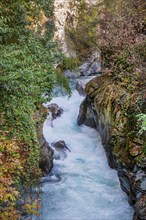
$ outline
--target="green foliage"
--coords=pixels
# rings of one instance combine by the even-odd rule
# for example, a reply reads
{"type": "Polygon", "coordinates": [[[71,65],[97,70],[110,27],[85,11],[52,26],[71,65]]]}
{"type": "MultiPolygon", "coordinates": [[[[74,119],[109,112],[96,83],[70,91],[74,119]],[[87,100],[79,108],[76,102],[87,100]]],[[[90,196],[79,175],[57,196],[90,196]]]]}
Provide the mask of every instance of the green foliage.
{"type": "Polygon", "coordinates": [[[71,45],[76,52],[80,60],[83,60],[90,56],[93,51],[97,50],[98,46],[97,39],[98,19],[99,21],[98,12],[98,11],[95,5],[89,4],[87,4],[85,0],[74,0],[72,3],[71,7],[74,7],[76,12],[76,16],[74,18],[68,17],[66,27],[66,35],[68,43],[71,45]],[[75,25],[72,25],[72,20],[75,20],[75,25]]]}
{"type": "Polygon", "coordinates": [[[135,1],[127,0],[126,1],[120,0],[119,1],[113,0],[102,0],[100,7],[96,6],[99,14],[99,27],[97,35],[97,40],[101,54],[103,76],[93,80],[93,85],[88,84],[86,93],[89,94],[88,89],[93,88],[91,92],[95,96],[94,101],[97,109],[102,112],[104,108],[107,113],[107,117],[112,125],[110,129],[111,139],[115,155],[122,163],[131,165],[141,160],[143,164],[144,160],[140,158],[145,158],[146,146],[146,136],[145,127],[146,120],[145,116],[146,104],[146,76],[145,67],[146,63],[145,61],[146,49],[145,45],[146,39],[144,24],[145,24],[145,4],[144,0],[135,1]],[[139,152],[135,156],[135,149],[139,148],[139,152]]]}
{"type": "Polygon", "coordinates": [[[68,80],[63,74],[62,71],[58,70],[56,72],[56,79],[58,83],[58,85],[59,85],[65,89],[69,96],[71,96],[71,92],[72,94],[71,89],[69,85],[68,80]]]}
{"type": "Polygon", "coordinates": [[[72,70],[73,70],[79,66],[80,64],[80,62],[78,58],[76,57],[64,57],[62,63],[62,68],[65,70],[69,70],[67,69],[72,70]]]}
{"type": "Polygon", "coordinates": [[[139,114],[137,115],[139,124],[140,124],[140,128],[139,133],[142,134],[145,130],[146,132],[146,114],[140,113],[142,114],[139,114]]]}
{"type": "MultiPolygon", "coordinates": [[[[37,184],[41,175],[39,167],[39,144],[37,134],[37,128],[42,118],[36,120],[35,115],[36,110],[40,110],[42,103],[47,100],[50,100],[53,87],[59,82],[54,65],[60,60],[61,56],[57,48],[57,43],[52,41],[53,31],[51,23],[52,22],[51,18],[53,11],[52,0],[36,0],[32,1],[22,0],[12,0],[11,2],[2,0],[0,3],[0,12],[1,16],[0,21],[1,26],[0,31],[0,42],[1,40],[0,51],[1,56],[0,63],[0,97],[1,101],[0,104],[1,130],[4,130],[1,134],[1,140],[4,146],[2,153],[1,151],[3,168],[0,173],[0,175],[4,177],[2,184],[1,201],[2,219],[17,219],[19,214],[16,209],[16,200],[20,197],[14,194],[18,194],[18,185],[22,185],[24,188],[29,185],[37,184]],[[45,15],[46,11],[49,19],[45,24],[43,18],[45,15]],[[8,163],[11,164],[11,169],[7,169],[8,163]],[[5,181],[9,182],[11,180],[9,185],[5,186],[5,181]],[[4,196],[9,191],[9,197],[4,196]]],[[[66,81],[66,87],[68,86],[66,81]]]]}
{"type": "MultiPolygon", "coordinates": [[[[146,83],[145,62],[144,55],[145,57],[145,42],[146,38],[144,30],[145,11],[144,0],[140,0],[136,2],[130,0],[122,1],[110,0],[112,1],[102,0],[104,6],[100,13],[100,22],[99,20],[100,27],[98,37],[101,53],[102,51],[102,61],[103,71],[111,80],[113,82],[121,88],[115,92],[118,94],[113,103],[117,103],[117,107],[113,109],[116,118],[116,109],[119,109],[119,115],[115,122],[117,129],[113,129],[114,143],[116,149],[118,149],[117,154],[126,163],[129,159],[129,163],[134,163],[134,160],[130,160],[129,153],[133,152],[136,145],[142,150],[138,153],[143,155],[145,148],[145,137],[144,133],[145,129],[145,117],[143,113],[145,110],[145,87],[146,83]],[[125,144],[120,144],[120,138],[121,136],[125,137],[125,144]],[[124,94],[120,97],[120,91],[124,90],[124,94]]],[[[142,157],[138,155],[137,158],[142,157]]]]}
{"type": "Polygon", "coordinates": [[[118,75],[118,72],[124,74],[135,72],[136,68],[140,70],[138,71],[142,71],[142,66],[144,61],[143,57],[144,57],[145,43],[144,26],[145,13],[144,0],[139,0],[141,1],[135,2],[128,0],[124,1],[120,0],[118,2],[114,0],[112,1],[103,0],[102,1],[105,6],[100,12],[100,22],[99,20],[100,27],[99,32],[98,39],[102,53],[103,61],[104,66],[109,68],[113,75],[118,75]],[[108,7],[107,5],[108,2],[108,7]]]}

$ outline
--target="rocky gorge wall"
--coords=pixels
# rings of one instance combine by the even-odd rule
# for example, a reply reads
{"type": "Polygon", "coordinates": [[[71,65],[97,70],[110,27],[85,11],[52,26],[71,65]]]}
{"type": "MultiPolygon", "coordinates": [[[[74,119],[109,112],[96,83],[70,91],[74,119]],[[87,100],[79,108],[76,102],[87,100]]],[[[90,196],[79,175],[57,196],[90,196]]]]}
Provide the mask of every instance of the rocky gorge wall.
{"type": "MultiPolygon", "coordinates": [[[[66,27],[68,23],[68,21],[72,28],[75,28],[78,18],[77,10],[76,5],[80,4],[82,2],[75,0],[55,0],[54,3],[54,22],[55,28],[54,39],[60,42],[62,50],[66,55],[67,56],[75,57],[76,55],[76,50],[68,43],[66,33],[66,27]]],[[[95,5],[100,1],[98,0],[85,0],[85,3],[88,5],[95,5]]]]}
{"type": "Polygon", "coordinates": [[[35,115],[35,119],[37,126],[37,133],[40,149],[39,154],[40,152],[39,159],[39,168],[40,166],[42,176],[46,176],[51,170],[53,166],[53,153],[54,153],[51,147],[50,147],[48,142],[46,142],[46,141],[43,134],[43,126],[44,122],[46,119],[48,112],[47,108],[46,108],[42,106],[40,109],[36,110],[35,115]]]}
{"type": "Polygon", "coordinates": [[[126,90],[126,89],[119,84],[114,82],[110,77],[106,76],[100,76],[91,80],[86,86],[86,91],[85,89],[87,95],[80,107],[80,110],[78,118],[78,124],[80,125],[84,124],[88,126],[96,128],[100,135],[102,140],[102,143],[105,149],[108,160],[109,166],[117,170],[118,175],[122,189],[127,194],[129,198],[129,203],[135,208],[134,220],[146,220],[146,158],[144,152],[144,146],[145,142],[144,138],[140,139],[136,133],[133,118],[132,119],[130,117],[134,108],[136,108],[132,103],[132,99],[136,101],[136,97],[130,95],[126,90]]]}

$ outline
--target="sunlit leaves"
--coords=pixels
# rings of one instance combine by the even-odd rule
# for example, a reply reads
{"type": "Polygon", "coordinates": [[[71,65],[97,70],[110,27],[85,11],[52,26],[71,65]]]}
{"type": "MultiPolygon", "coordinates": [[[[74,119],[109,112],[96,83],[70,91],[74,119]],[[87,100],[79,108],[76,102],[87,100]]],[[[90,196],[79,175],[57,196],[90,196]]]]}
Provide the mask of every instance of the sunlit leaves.
{"type": "MultiPolygon", "coordinates": [[[[52,16],[52,9],[51,0],[33,1],[20,0],[10,1],[12,2],[2,0],[0,3],[0,11],[1,15],[0,20],[0,30],[1,34],[0,39],[1,43],[0,50],[1,57],[0,62],[1,67],[0,74],[0,104],[1,128],[4,132],[1,132],[1,142],[0,163],[1,167],[0,174],[0,197],[2,215],[1,216],[3,220],[9,219],[14,220],[19,219],[20,216],[17,210],[16,204],[18,199],[21,195],[19,189],[20,185],[23,190],[26,186],[36,184],[39,180],[40,175],[39,164],[39,147],[37,133],[37,126],[41,120],[41,118],[36,120],[32,117],[35,113],[36,109],[38,110],[44,100],[43,94],[47,94],[47,99],[49,100],[51,96],[51,92],[56,80],[54,64],[60,59],[56,48],[57,44],[52,41],[51,37],[53,33],[45,28],[45,24],[41,25],[41,16],[45,13],[44,8],[47,12],[47,16],[52,16]]],[[[30,209],[29,213],[34,213],[36,204],[29,203],[26,212],[30,209]]]]}

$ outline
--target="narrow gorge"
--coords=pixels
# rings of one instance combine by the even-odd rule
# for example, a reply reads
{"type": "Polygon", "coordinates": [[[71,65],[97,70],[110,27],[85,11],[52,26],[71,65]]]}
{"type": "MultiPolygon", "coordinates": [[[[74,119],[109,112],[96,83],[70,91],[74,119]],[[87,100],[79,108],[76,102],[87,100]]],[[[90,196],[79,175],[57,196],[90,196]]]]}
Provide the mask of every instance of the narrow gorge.
{"type": "Polygon", "coordinates": [[[0,20],[1,24],[1,65],[2,69],[0,77],[0,110],[1,125],[0,132],[0,162],[1,166],[0,171],[0,219],[5,220],[114,220],[146,220],[146,58],[145,0],[50,0],[14,1],[10,2],[2,0],[0,4],[1,16],[0,20]]]}
{"type": "Polygon", "coordinates": [[[109,168],[107,160],[101,141],[100,137],[95,129],[83,125],[78,127],[77,122],[77,117],[79,113],[79,106],[84,97],[79,95],[77,91],[74,90],[69,100],[67,96],[57,97],[53,98],[49,106],[55,103],[64,110],[63,114],[59,117],[53,120],[53,128],[50,124],[48,118],[45,122],[43,130],[44,136],[46,140],[54,151],[54,165],[50,174],[42,178],[42,206],[39,217],[33,217],[38,220],[43,219],[59,220],[62,219],[95,219],[128,220],[132,219],[133,210],[129,205],[127,196],[122,191],[115,171],[109,168]]]}
{"type": "MultiPolygon", "coordinates": [[[[65,76],[73,79],[77,81],[76,88],[81,96],[86,96],[80,105],[79,116],[77,113],[77,99],[82,100],[82,97],[76,97],[74,90],[72,96],[68,102],[65,101],[66,97],[54,98],[61,107],[65,109],[65,112],[61,119],[57,119],[54,123],[53,128],[49,128],[46,121],[44,127],[44,134],[46,139],[49,143],[55,141],[64,140],[72,151],[64,157],[58,156],[54,163],[54,171],[48,181],[53,182],[51,178],[56,182],[50,190],[49,185],[44,183],[43,188],[45,195],[52,195],[50,200],[43,196],[42,220],[48,217],[48,219],[123,219],[146,220],[146,169],[145,146],[146,137],[144,131],[141,136],[138,132],[135,117],[140,111],[145,112],[146,108],[145,89],[145,81],[142,81],[137,72],[133,69],[133,76],[129,75],[125,75],[121,72],[120,65],[127,65],[126,55],[120,54],[116,61],[119,69],[119,74],[106,74],[102,68],[102,59],[101,54],[98,49],[91,55],[87,57],[76,71],[68,70],[64,72],[65,76]],[[116,173],[119,179],[120,185],[123,191],[127,194],[129,203],[134,209],[134,213],[132,218],[132,209],[127,207],[120,205],[122,201],[123,195],[119,192],[119,196],[116,203],[117,207],[121,211],[116,211],[115,202],[117,200],[115,189],[116,173]],[[108,170],[105,157],[98,135],[100,135],[102,144],[105,150],[106,156],[110,167],[116,170],[116,172],[108,170]],[[105,196],[110,192],[102,193],[104,185],[105,189],[110,186],[115,199],[105,196]],[[90,76],[91,80],[86,80],[86,76],[90,76]],[[79,128],[76,124],[76,117],[78,122],[79,128]],[[49,208],[45,208],[47,203],[49,208]],[[109,209],[111,203],[110,213],[109,209]],[[112,214],[111,210],[114,210],[112,214]]],[[[61,42],[64,52],[69,56],[76,56],[79,51],[74,50],[68,43],[68,36],[67,32],[70,25],[69,22],[74,22],[72,28],[77,28],[78,17],[76,9],[71,11],[71,1],[56,1],[55,5],[57,28],[55,36],[61,42]],[[76,17],[74,21],[71,20],[76,17]]],[[[87,8],[96,5],[97,1],[86,2],[87,8]]]]}

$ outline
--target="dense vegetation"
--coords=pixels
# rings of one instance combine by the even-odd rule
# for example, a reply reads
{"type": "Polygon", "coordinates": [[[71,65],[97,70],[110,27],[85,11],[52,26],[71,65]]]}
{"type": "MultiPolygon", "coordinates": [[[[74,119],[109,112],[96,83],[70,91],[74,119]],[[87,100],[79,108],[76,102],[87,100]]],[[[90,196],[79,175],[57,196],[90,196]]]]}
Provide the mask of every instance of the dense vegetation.
{"type": "MultiPolygon", "coordinates": [[[[15,220],[20,217],[17,207],[17,201],[23,194],[23,190],[30,188],[33,184],[37,184],[41,175],[39,167],[39,146],[37,134],[37,126],[41,119],[36,113],[40,110],[43,101],[50,100],[51,96],[51,92],[54,86],[58,81],[58,76],[55,72],[54,64],[59,62],[61,55],[57,48],[57,44],[52,41],[53,31],[53,19],[52,21],[53,11],[52,0],[36,0],[32,1],[22,0],[11,0],[13,1],[2,0],[0,4],[0,11],[1,17],[0,21],[1,27],[0,32],[1,36],[0,39],[1,43],[0,48],[1,59],[0,86],[0,106],[1,126],[0,133],[1,137],[0,162],[1,166],[0,175],[0,203],[1,219],[8,219],[15,220]]],[[[24,206],[23,210],[27,213],[35,213],[36,206],[27,197],[27,202],[24,206]]],[[[61,78],[61,83],[67,85],[63,78],[61,78]]]]}
{"type": "MultiPolygon", "coordinates": [[[[131,140],[136,131],[140,135],[143,140],[145,127],[146,119],[145,121],[146,107],[145,99],[146,97],[146,73],[145,64],[146,51],[145,42],[146,38],[145,21],[145,0],[140,0],[136,1],[128,0],[124,1],[120,0],[102,0],[95,4],[88,3],[84,0],[80,1],[74,0],[72,4],[75,9],[76,7],[77,14],[74,18],[77,25],[70,25],[70,23],[73,19],[70,14],[68,18],[68,22],[66,30],[67,42],[72,44],[73,48],[77,51],[77,55],[80,60],[84,60],[97,50],[101,50],[102,62],[102,68],[103,74],[108,83],[111,83],[112,96],[106,96],[108,102],[112,102],[120,97],[120,91],[117,92],[114,88],[118,85],[122,90],[125,89],[126,93],[122,103],[120,100],[123,111],[123,117],[127,114],[129,125],[127,132],[131,137],[131,140]],[[132,128],[133,132],[130,132],[132,128]],[[139,129],[142,132],[138,132],[139,129]],[[125,107],[124,104],[124,99],[125,101],[125,107]]],[[[108,86],[105,81],[105,88],[108,86]]]]}
{"type": "Polygon", "coordinates": [[[98,5],[86,4],[86,0],[72,0],[74,1],[70,1],[70,10],[74,10],[76,12],[73,14],[69,14],[67,18],[66,25],[66,38],[67,42],[72,49],[75,50],[77,55],[78,59],[82,61],[89,57],[93,52],[99,50],[98,44],[98,40],[97,35],[98,37],[99,17],[99,9],[98,11],[99,3],[98,5]]]}
{"type": "MultiPolygon", "coordinates": [[[[22,195],[23,190],[37,183],[41,174],[38,164],[39,158],[39,146],[37,134],[37,127],[40,122],[36,113],[41,109],[42,102],[51,98],[51,91],[58,81],[65,86],[69,90],[68,86],[61,73],[60,69],[56,71],[54,67],[56,63],[60,62],[61,56],[56,43],[52,41],[53,31],[53,11],[52,0],[35,0],[31,1],[23,0],[1,0],[0,5],[0,12],[1,16],[0,21],[1,26],[0,31],[0,39],[1,43],[0,48],[1,57],[0,88],[0,101],[1,130],[0,128],[1,141],[0,164],[3,165],[0,171],[0,208],[2,219],[19,219],[20,215],[17,206],[17,201],[22,195]]],[[[110,86],[121,88],[128,92],[123,97],[123,101],[117,97],[117,91],[110,89],[110,95],[106,96],[112,102],[119,99],[120,105],[123,106],[121,118],[128,117],[127,136],[128,140],[133,139],[133,135],[137,132],[137,138],[144,140],[144,132],[146,129],[146,73],[144,56],[146,56],[145,37],[146,31],[144,26],[145,20],[145,13],[144,0],[133,1],[131,0],[102,0],[99,4],[91,5],[85,4],[85,0],[73,0],[71,4],[72,9],[77,11],[76,17],[68,17],[66,32],[68,42],[77,53],[77,58],[73,60],[69,58],[64,59],[62,65],[63,69],[76,67],[80,62],[79,60],[84,60],[96,50],[100,49],[102,56],[102,61],[103,71],[110,86]],[[77,24],[72,23],[75,18],[77,24]]],[[[27,202],[24,207],[27,213],[36,213],[37,205],[31,202],[29,203],[27,198],[27,202]]]]}
{"type": "MultiPolygon", "coordinates": [[[[113,88],[111,95],[109,95],[109,100],[113,101],[113,97],[115,97],[115,102],[119,103],[121,111],[121,120],[126,118],[125,131],[126,129],[126,143],[125,148],[128,156],[128,151],[132,151],[134,148],[132,142],[135,141],[135,146],[143,146],[141,151],[146,154],[145,116],[146,112],[146,64],[145,60],[146,54],[146,48],[145,15],[145,2],[141,0],[135,2],[131,0],[121,1],[108,1],[104,0],[104,6],[101,11],[100,28],[99,36],[98,36],[100,48],[102,52],[103,70],[106,77],[111,79],[111,85],[114,85],[113,88]],[[114,89],[117,86],[120,88],[117,93],[114,89]],[[123,95],[125,96],[120,96],[123,90],[127,93],[123,95]]],[[[139,156],[137,158],[138,164],[140,161],[144,161],[144,156],[141,152],[139,156]]],[[[115,134],[115,144],[118,146],[120,131],[119,134],[115,134]]],[[[120,121],[117,120],[117,127],[118,125],[120,121]]],[[[118,152],[121,147],[117,147],[118,152]]],[[[124,153],[122,150],[120,155],[124,153]]],[[[112,104],[114,107],[115,103],[112,104]]]]}

